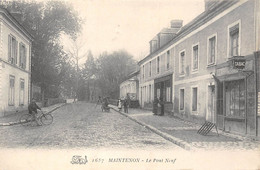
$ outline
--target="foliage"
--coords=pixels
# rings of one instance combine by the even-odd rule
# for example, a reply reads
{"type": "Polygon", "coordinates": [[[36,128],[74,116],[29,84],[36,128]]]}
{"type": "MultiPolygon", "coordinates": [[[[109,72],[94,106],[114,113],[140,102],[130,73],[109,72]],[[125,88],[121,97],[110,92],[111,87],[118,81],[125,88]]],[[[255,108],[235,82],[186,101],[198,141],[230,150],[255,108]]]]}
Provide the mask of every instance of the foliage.
{"type": "Polygon", "coordinates": [[[69,5],[64,2],[60,1],[47,1],[46,3],[40,2],[35,2],[35,1],[28,3],[20,1],[12,1],[14,2],[5,4],[5,7],[12,13],[16,13],[15,18],[31,33],[34,38],[32,45],[32,82],[41,86],[43,92],[45,92],[45,97],[54,97],[59,96],[59,87],[64,86],[61,84],[65,82],[61,81],[67,76],[67,80],[70,76],[72,74],[67,72],[73,70],[69,69],[70,65],[67,61],[68,56],[64,53],[63,49],[59,44],[59,39],[61,34],[66,34],[75,39],[77,34],[81,28],[81,22],[78,16],[73,9],[69,5]],[[54,88],[56,93],[52,92],[54,88]]]}
{"type": "Polygon", "coordinates": [[[123,50],[119,50],[109,54],[105,52],[99,56],[95,61],[93,57],[94,56],[89,55],[87,60],[86,61],[84,71],[84,77],[88,77],[86,80],[90,82],[95,80],[95,82],[101,90],[103,96],[108,96],[112,98],[118,98],[119,94],[119,87],[121,82],[125,79],[128,74],[134,71],[135,71],[136,66],[136,62],[130,54],[123,50]]]}

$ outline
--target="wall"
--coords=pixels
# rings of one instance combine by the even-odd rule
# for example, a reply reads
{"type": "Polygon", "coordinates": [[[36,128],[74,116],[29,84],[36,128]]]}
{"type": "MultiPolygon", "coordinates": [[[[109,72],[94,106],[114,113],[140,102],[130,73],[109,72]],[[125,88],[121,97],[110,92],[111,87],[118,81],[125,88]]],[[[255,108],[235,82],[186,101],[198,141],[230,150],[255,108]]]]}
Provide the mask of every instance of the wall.
{"type": "Polygon", "coordinates": [[[0,66],[0,115],[3,116],[4,114],[8,114],[13,112],[15,111],[26,110],[28,105],[30,93],[30,52],[31,44],[29,40],[14,27],[1,15],[0,16],[0,33],[1,31],[0,38],[0,55],[1,59],[0,66]],[[12,65],[8,63],[8,35],[11,34],[15,37],[18,42],[17,60],[17,65],[12,65]],[[19,67],[19,42],[23,42],[27,49],[26,54],[27,57],[26,62],[26,68],[25,70],[19,67]],[[15,99],[13,107],[8,105],[9,87],[9,76],[11,75],[15,77],[15,91],[14,89],[15,99]],[[24,89],[24,104],[23,106],[19,104],[20,86],[20,78],[24,79],[25,86],[24,89]]]}
{"type": "Polygon", "coordinates": [[[2,111],[2,115],[5,114],[5,115],[10,113],[11,112],[17,111],[26,110],[28,105],[29,99],[29,82],[30,84],[29,78],[29,74],[16,68],[15,68],[12,66],[3,62],[2,62],[0,66],[1,68],[1,85],[2,89],[1,98],[1,103],[0,114],[2,111]],[[8,105],[9,89],[9,76],[11,75],[15,77],[15,88],[14,92],[15,96],[14,106],[10,106],[8,105]],[[25,85],[24,91],[25,89],[24,96],[24,104],[22,107],[19,103],[20,84],[20,80],[21,78],[24,79],[25,85]]]}
{"type": "Polygon", "coordinates": [[[254,50],[254,41],[252,41],[254,38],[254,29],[252,26],[254,23],[253,13],[254,1],[248,1],[229,13],[220,18],[206,27],[188,37],[181,40],[175,46],[175,71],[174,69],[175,77],[175,88],[175,98],[174,111],[184,117],[191,119],[199,119],[204,120],[207,113],[207,98],[205,97],[207,94],[207,85],[214,82],[214,81],[210,73],[215,73],[215,66],[207,66],[207,52],[208,47],[207,42],[209,37],[215,34],[217,38],[216,64],[220,64],[228,60],[228,26],[233,23],[237,21],[241,22],[241,45],[240,54],[245,55],[252,54],[254,50]],[[191,69],[192,63],[192,45],[199,44],[199,68],[198,72],[192,73],[191,69]],[[198,86],[198,114],[191,113],[191,86],[198,86]],[[179,112],[179,88],[185,88],[185,112],[179,112]],[[179,71],[179,60],[180,52],[185,50],[185,76],[180,76],[179,71]],[[193,118],[194,116],[198,118],[193,118]]]}

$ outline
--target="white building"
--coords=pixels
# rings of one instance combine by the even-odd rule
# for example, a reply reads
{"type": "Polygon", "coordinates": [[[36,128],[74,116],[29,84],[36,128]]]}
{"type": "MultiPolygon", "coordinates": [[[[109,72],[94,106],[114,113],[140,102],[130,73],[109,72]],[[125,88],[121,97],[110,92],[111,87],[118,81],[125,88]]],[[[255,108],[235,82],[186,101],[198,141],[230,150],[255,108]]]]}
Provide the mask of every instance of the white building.
{"type": "Polygon", "coordinates": [[[130,99],[133,100],[139,100],[138,89],[139,91],[139,71],[140,70],[136,71],[130,74],[129,75],[126,80],[121,83],[120,86],[120,98],[122,99],[126,98],[127,95],[129,95],[130,99]]]}
{"type": "Polygon", "coordinates": [[[31,51],[32,37],[15,19],[6,9],[0,8],[0,116],[3,116],[9,113],[22,110],[26,110],[29,102],[31,85],[31,51]]]}

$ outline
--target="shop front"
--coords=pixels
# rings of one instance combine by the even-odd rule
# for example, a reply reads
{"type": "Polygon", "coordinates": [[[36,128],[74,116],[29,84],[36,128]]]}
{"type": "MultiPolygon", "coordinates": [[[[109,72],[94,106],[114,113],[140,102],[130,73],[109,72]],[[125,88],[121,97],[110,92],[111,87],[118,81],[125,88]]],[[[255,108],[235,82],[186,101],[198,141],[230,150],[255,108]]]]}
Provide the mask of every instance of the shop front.
{"type": "Polygon", "coordinates": [[[215,78],[217,86],[216,115],[217,121],[216,119],[217,127],[225,131],[235,133],[252,136],[256,136],[256,111],[255,113],[256,106],[255,101],[256,97],[255,90],[256,87],[254,69],[254,56],[247,56],[245,57],[234,57],[227,62],[217,66],[215,78]]]}
{"type": "Polygon", "coordinates": [[[158,99],[163,101],[166,113],[167,112],[171,112],[173,108],[172,99],[172,74],[165,76],[154,80],[154,98],[158,98],[158,99]]]}

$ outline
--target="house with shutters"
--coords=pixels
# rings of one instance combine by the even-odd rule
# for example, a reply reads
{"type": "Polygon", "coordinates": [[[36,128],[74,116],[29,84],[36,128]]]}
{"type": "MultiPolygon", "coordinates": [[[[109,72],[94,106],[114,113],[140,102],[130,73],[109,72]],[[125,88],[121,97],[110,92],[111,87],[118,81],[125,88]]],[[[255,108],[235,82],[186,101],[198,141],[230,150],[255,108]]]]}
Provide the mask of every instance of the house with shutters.
{"type": "Polygon", "coordinates": [[[23,26],[19,24],[15,18],[4,8],[0,8],[0,116],[3,116],[7,114],[27,109],[30,98],[31,84],[31,49],[33,37],[30,34],[23,26]]]}
{"type": "Polygon", "coordinates": [[[166,113],[191,121],[201,123],[208,121],[216,124],[219,129],[232,133],[236,133],[248,136],[260,136],[259,128],[260,106],[259,60],[260,56],[260,2],[257,0],[245,0],[241,1],[237,0],[228,1],[220,0],[205,0],[205,11],[184,26],[175,20],[169,30],[164,29],[153,38],[150,42],[150,54],[144,58],[138,63],[140,67],[140,82],[139,89],[141,107],[152,107],[151,103],[154,98],[160,98],[164,101],[166,113]]]}

